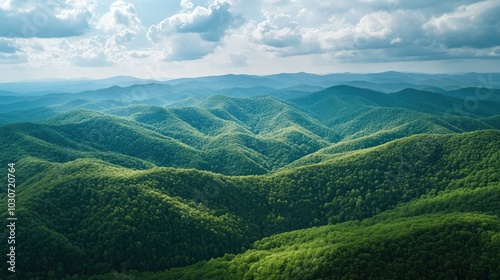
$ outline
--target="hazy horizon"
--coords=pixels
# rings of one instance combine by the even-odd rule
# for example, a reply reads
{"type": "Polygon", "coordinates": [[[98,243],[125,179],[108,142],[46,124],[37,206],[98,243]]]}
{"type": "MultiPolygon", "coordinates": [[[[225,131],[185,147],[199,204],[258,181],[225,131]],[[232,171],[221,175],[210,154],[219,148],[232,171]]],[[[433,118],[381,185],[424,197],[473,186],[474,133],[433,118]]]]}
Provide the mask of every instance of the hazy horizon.
{"type": "Polygon", "coordinates": [[[139,81],[165,82],[183,79],[193,79],[209,77],[220,77],[233,75],[236,76],[251,76],[262,77],[285,74],[308,74],[321,76],[349,74],[354,75],[372,75],[388,73],[396,73],[422,75],[451,75],[449,76],[472,74],[484,75],[491,74],[500,74],[500,71],[492,72],[481,72],[469,71],[459,72],[461,71],[453,72],[426,72],[404,71],[400,71],[386,70],[388,71],[372,72],[348,72],[350,71],[342,72],[318,73],[298,71],[296,72],[279,72],[267,74],[236,73],[227,73],[223,74],[183,76],[161,79],[143,78],[131,75],[116,75],[99,77],[95,78],[83,76],[71,78],[49,77],[51,76],[37,79],[30,79],[10,80],[4,81],[0,78],[0,84],[21,83],[55,82],[86,81],[93,81],[108,80],[118,78],[135,79],[139,81]]]}

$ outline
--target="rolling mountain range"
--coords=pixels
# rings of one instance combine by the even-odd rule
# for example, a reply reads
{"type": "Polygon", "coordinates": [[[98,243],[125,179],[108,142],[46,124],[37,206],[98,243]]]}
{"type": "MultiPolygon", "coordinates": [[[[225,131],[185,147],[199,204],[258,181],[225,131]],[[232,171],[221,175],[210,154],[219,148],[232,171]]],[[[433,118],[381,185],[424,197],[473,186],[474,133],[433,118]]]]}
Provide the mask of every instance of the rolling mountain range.
{"type": "MultiPolygon", "coordinates": [[[[4,87],[0,102],[0,158],[3,163],[16,163],[16,199],[18,224],[17,249],[19,277],[26,279],[231,279],[414,279],[419,278],[496,279],[500,268],[500,94],[494,81],[490,87],[475,87],[482,76],[497,78],[496,74],[430,75],[390,72],[370,75],[344,74],[318,76],[304,73],[263,76],[234,75],[87,89],[80,92],[43,92],[22,95],[21,85],[4,87]]],[[[5,262],[1,268],[4,275],[8,267],[5,262]]],[[[0,247],[7,250],[6,241],[0,247]]]]}

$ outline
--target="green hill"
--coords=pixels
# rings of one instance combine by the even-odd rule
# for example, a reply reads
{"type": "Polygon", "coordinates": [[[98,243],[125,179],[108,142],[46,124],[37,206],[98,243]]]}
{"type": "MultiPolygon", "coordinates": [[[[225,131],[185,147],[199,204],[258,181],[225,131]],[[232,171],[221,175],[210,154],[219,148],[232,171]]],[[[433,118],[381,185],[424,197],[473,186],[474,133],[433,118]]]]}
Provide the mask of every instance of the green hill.
{"type": "MultiPolygon", "coordinates": [[[[231,175],[263,174],[286,165],[308,154],[330,145],[337,136],[327,127],[274,99],[264,99],[263,106],[278,106],[273,113],[286,109],[266,124],[259,123],[257,119],[268,118],[255,112],[247,115],[246,122],[221,118],[204,109],[192,107],[166,109],[152,106],[137,105],[105,110],[114,116],[87,109],[79,109],[60,114],[47,120],[42,124],[14,124],[2,127],[6,132],[2,134],[5,153],[2,157],[12,161],[26,155],[52,161],[62,162],[82,157],[95,157],[108,160],[102,156],[91,155],[88,153],[111,154],[115,157],[133,158],[138,162],[146,161],[158,166],[193,168],[231,175]]],[[[253,102],[253,99],[238,99],[234,102],[253,102]]],[[[140,168],[144,163],[135,166],[129,161],[126,166],[140,168]]],[[[121,164],[113,159],[112,163],[121,164]]]]}
{"type": "MultiPolygon", "coordinates": [[[[227,255],[221,258],[180,269],[175,269],[162,273],[129,274],[130,279],[373,279],[414,279],[418,278],[449,279],[495,279],[499,277],[500,239],[500,219],[496,216],[467,213],[453,213],[428,215],[384,221],[371,225],[369,220],[360,223],[352,222],[331,226],[327,226],[283,234],[264,239],[256,243],[251,250],[239,255],[227,255]]],[[[110,276],[106,279],[116,279],[110,276]]]]}
{"type": "Polygon", "coordinates": [[[339,137],[329,128],[310,117],[304,114],[281,101],[271,97],[243,98],[231,98],[224,96],[214,96],[204,100],[199,106],[208,110],[220,118],[234,121],[246,127],[251,131],[257,134],[265,134],[281,128],[286,128],[295,125],[299,125],[325,139],[331,141],[338,141],[339,137]]]}
{"type": "MultiPolygon", "coordinates": [[[[42,165],[44,172],[35,174],[21,184],[17,194],[19,219],[24,221],[19,227],[19,265],[30,269],[23,272],[28,277],[54,274],[59,278],[67,274],[91,275],[117,271],[160,271],[171,267],[182,266],[230,253],[239,253],[259,239],[273,234],[323,225],[373,218],[378,223],[377,215],[391,209],[407,212],[405,207],[423,207],[416,199],[427,199],[433,203],[442,199],[453,201],[455,192],[466,189],[466,195],[482,193],[467,191],[481,188],[493,192],[498,191],[500,131],[490,130],[465,134],[429,135],[412,136],[367,150],[347,153],[340,157],[315,165],[279,172],[271,175],[234,177],[192,170],[165,168],[135,171],[93,159],[81,159],[65,163],[46,163],[27,158],[19,162],[18,172],[22,174],[42,165]],[[31,248],[47,248],[35,252],[31,248]]],[[[370,248],[375,256],[383,255],[394,247],[383,247],[393,241],[408,250],[414,246],[427,246],[420,241],[446,242],[445,232],[465,230],[476,239],[470,244],[477,244],[493,236],[498,228],[497,218],[487,217],[498,212],[493,206],[485,204],[478,214],[463,218],[438,214],[411,220],[412,214],[371,226],[362,227],[350,240],[357,240],[357,234],[366,236],[366,242],[358,248],[370,248]],[[407,228],[406,224],[418,224],[413,229],[396,236],[374,237],[385,236],[386,228],[407,228]],[[420,236],[424,239],[414,239],[416,243],[400,245],[409,236],[420,236]],[[471,225],[465,227],[462,221],[469,221],[471,225]],[[367,229],[374,236],[363,234],[367,229]]],[[[251,256],[255,250],[266,249],[259,256],[274,254],[271,245],[265,239],[240,256],[251,256]]],[[[324,265],[356,259],[360,252],[356,247],[349,250],[348,258],[336,259],[334,252],[324,265]]],[[[276,261],[267,263],[271,258],[267,258],[261,272],[276,269],[282,255],[278,254],[276,261]]],[[[475,245],[463,252],[489,253],[481,246],[475,245]]],[[[321,275],[344,275],[345,271],[328,271],[321,275]]],[[[439,267],[444,271],[453,270],[462,263],[458,261],[453,263],[453,268],[439,267]]],[[[478,205],[471,201],[470,208],[464,210],[475,212],[478,205]]],[[[426,208],[428,213],[440,213],[440,208],[426,208]]],[[[242,264],[234,269],[245,271],[246,266],[242,264]]],[[[417,260],[423,256],[403,255],[417,260]]],[[[298,240],[290,249],[301,246],[298,240]]],[[[350,228],[351,224],[337,226],[350,228]]],[[[458,240],[452,235],[450,241],[458,240]]],[[[254,256],[252,262],[260,260],[254,256]]],[[[300,273],[308,271],[300,268],[300,273]]]]}
{"type": "MultiPolygon", "coordinates": [[[[307,96],[290,100],[296,106],[309,112],[332,128],[342,131],[342,127],[337,128],[337,124],[346,127],[348,122],[359,122],[364,123],[365,127],[357,127],[359,132],[363,132],[366,128],[375,125],[383,125],[389,128],[398,125],[397,121],[403,122],[409,119],[415,120],[428,114],[441,118],[453,125],[458,123],[461,118],[471,118],[478,119],[482,117],[491,117],[500,113],[500,103],[489,100],[477,100],[478,104],[446,96],[439,93],[410,89],[391,94],[386,94],[374,91],[347,86],[335,86],[307,96]]],[[[480,129],[486,125],[477,120],[477,128],[458,127],[463,130],[480,129]]]]}
{"type": "Polygon", "coordinates": [[[407,136],[424,133],[438,134],[449,133],[457,133],[497,128],[495,116],[499,112],[500,108],[496,102],[485,101],[471,112],[461,112],[456,110],[458,104],[463,106],[463,100],[448,97],[439,93],[410,89],[391,94],[386,94],[370,90],[344,86],[335,86],[307,96],[290,100],[295,107],[319,120],[343,137],[341,141],[301,158],[289,166],[299,166],[304,164],[318,162],[330,158],[332,154],[337,154],[342,152],[371,147],[407,136]]]}

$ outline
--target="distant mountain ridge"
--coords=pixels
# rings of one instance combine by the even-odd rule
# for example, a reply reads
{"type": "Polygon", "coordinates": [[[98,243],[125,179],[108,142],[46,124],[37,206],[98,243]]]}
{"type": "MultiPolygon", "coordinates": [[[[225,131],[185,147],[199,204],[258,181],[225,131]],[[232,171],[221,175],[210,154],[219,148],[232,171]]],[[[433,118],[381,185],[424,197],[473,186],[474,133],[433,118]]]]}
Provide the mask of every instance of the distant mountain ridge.
{"type": "Polygon", "coordinates": [[[353,73],[318,74],[300,72],[296,73],[283,73],[264,76],[236,74],[214,76],[174,79],[163,81],[155,79],[144,79],[128,76],[118,76],[95,80],[87,78],[68,80],[61,79],[20,82],[0,83],[0,95],[3,90],[28,95],[35,95],[66,92],[71,93],[107,88],[116,85],[124,87],[136,84],[140,85],[154,83],[202,87],[213,89],[260,86],[269,87],[276,89],[281,89],[302,84],[312,86],[330,87],[336,85],[345,84],[387,92],[393,92],[408,88],[424,89],[433,87],[448,90],[453,90],[468,87],[500,88],[500,73],[473,73],[451,74],[436,74],[414,73],[388,71],[386,72],[365,74],[353,73]]]}

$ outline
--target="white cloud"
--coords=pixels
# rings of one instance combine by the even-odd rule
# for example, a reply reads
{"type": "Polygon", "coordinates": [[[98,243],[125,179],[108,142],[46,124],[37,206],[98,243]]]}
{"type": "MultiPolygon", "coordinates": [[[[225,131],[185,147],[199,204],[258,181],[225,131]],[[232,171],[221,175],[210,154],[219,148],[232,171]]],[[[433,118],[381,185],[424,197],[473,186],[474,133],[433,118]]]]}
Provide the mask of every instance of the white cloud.
{"type": "Polygon", "coordinates": [[[177,33],[191,33],[198,34],[203,40],[210,41],[219,41],[225,34],[227,29],[235,22],[236,18],[230,11],[231,4],[226,1],[221,1],[215,0],[207,8],[198,6],[192,11],[183,11],[164,20],[158,24],[150,27],[147,37],[154,41],[158,41],[165,37],[167,37],[177,33]]]}
{"type": "Polygon", "coordinates": [[[125,63],[127,59],[131,59],[131,56],[124,45],[131,42],[142,29],[142,25],[140,20],[137,16],[133,5],[124,1],[114,1],[106,12],[95,20],[95,26],[94,35],[86,37],[62,38],[51,38],[43,39],[41,38],[15,39],[21,42],[30,58],[30,61],[34,67],[44,68],[59,67],[103,67],[125,63]]]}
{"type": "Polygon", "coordinates": [[[238,53],[236,54],[229,54],[228,57],[229,62],[232,67],[241,67],[248,66],[248,57],[247,59],[248,54],[238,53]]]}
{"type": "Polygon", "coordinates": [[[181,0],[180,7],[181,5],[182,9],[188,11],[186,10],[191,10],[194,6],[194,5],[191,1],[187,0],[181,0]]]}
{"type": "Polygon", "coordinates": [[[99,53],[75,56],[72,61],[74,65],[82,67],[103,67],[112,65],[113,63],[109,61],[107,57],[103,52],[99,52],[99,53]]]}
{"type": "Polygon", "coordinates": [[[90,21],[93,15],[93,8],[95,4],[93,0],[84,0],[74,1],[68,0],[64,1],[52,0],[32,0],[28,1],[16,0],[5,1],[0,7],[0,37],[23,38],[31,38],[35,37],[44,38],[51,38],[77,36],[82,35],[90,29],[90,21]]]}
{"type": "Polygon", "coordinates": [[[76,39],[54,38],[56,39],[21,39],[26,51],[30,56],[30,63],[36,68],[69,67],[75,65],[81,67],[99,67],[112,65],[114,61],[113,55],[120,55],[120,53],[113,53],[106,45],[108,40],[107,36],[96,35],[91,37],[76,39]]]}
{"type": "Polygon", "coordinates": [[[75,65],[83,67],[99,67],[108,66],[113,64],[112,60],[109,56],[109,52],[106,43],[108,38],[104,36],[93,36],[88,38],[87,38],[74,42],[70,44],[70,52],[66,55],[69,55],[70,61],[75,65]]]}
{"type": "Polygon", "coordinates": [[[133,51],[130,53],[130,57],[137,59],[140,59],[150,57],[150,54],[148,52],[142,51],[133,51]]]}
{"type": "Polygon", "coordinates": [[[494,47],[500,45],[500,1],[493,0],[476,3],[466,6],[461,6],[449,13],[446,13],[436,17],[433,17],[423,26],[431,35],[435,37],[436,41],[443,44],[447,47],[454,48],[466,47],[483,48],[494,47]]]}
{"type": "Polygon", "coordinates": [[[147,36],[149,40],[163,47],[166,52],[166,60],[188,60],[199,59],[212,52],[215,48],[221,44],[221,40],[227,33],[230,28],[236,26],[240,18],[232,14],[230,10],[231,4],[227,1],[214,0],[208,7],[197,6],[191,10],[187,10],[193,8],[193,3],[189,1],[181,1],[181,5],[183,9],[180,13],[176,14],[165,19],[158,24],[150,27],[147,36]]]}
{"type": "Polygon", "coordinates": [[[403,10],[399,10],[391,12],[383,11],[376,12],[363,16],[353,30],[351,38],[346,37],[353,40],[355,49],[366,49],[391,48],[394,43],[405,44],[405,45],[418,44],[418,40],[422,40],[423,31],[421,26],[425,19],[420,13],[403,10]]]}
{"type": "Polygon", "coordinates": [[[97,25],[98,28],[112,35],[111,40],[115,45],[123,45],[133,40],[137,34],[142,29],[142,25],[141,21],[137,15],[133,4],[119,0],[112,3],[108,12],[103,15],[97,25]]]}
{"type": "Polygon", "coordinates": [[[202,58],[210,53],[214,51],[218,44],[217,42],[203,40],[196,34],[189,33],[185,34],[174,34],[166,41],[166,45],[164,47],[164,61],[173,61],[194,60],[202,58]]]}
{"type": "Polygon", "coordinates": [[[297,45],[301,43],[302,39],[302,33],[297,22],[292,20],[290,15],[282,14],[272,15],[274,14],[266,14],[266,20],[258,24],[253,34],[256,40],[268,46],[276,48],[282,48],[297,45]]]}
{"type": "Polygon", "coordinates": [[[492,48],[500,46],[500,23],[500,1],[459,0],[452,3],[448,1],[436,3],[426,0],[417,3],[408,1],[393,0],[375,1],[371,0],[341,1],[325,1],[313,0],[308,2],[291,0],[261,0],[262,4],[264,19],[257,23],[247,23],[248,26],[253,25],[252,38],[261,45],[261,49],[283,57],[300,55],[325,54],[342,61],[403,61],[419,59],[428,60],[462,58],[495,57],[495,52],[492,48]],[[450,48],[465,48],[451,52],[450,48]],[[489,51],[480,51],[485,47],[489,51]]]}

